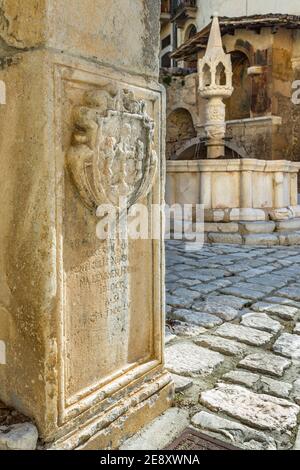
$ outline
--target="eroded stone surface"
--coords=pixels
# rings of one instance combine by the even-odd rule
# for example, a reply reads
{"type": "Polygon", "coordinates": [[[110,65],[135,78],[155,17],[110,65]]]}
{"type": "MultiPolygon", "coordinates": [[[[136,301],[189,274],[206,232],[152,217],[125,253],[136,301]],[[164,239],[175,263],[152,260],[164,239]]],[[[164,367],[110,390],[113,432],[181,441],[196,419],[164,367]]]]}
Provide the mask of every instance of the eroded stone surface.
{"type": "Polygon", "coordinates": [[[232,339],[242,342],[246,344],[257,346],[263,346],[269,343],[272,339],[272,335],[263,331],[258,330],[239,325],[238,325],[228,323],[223,325],[216,329],[216,334],[225,338],[232,339]]]}
{"type": "Polygon", "coordinates": [[[224,357],[220,354],[216,352],[213,352],[198,346],[191,343],[178,343],[166,348],[165,358],[166,362],[166,368],[172,372],[179,375],[190,376],[210,374],[219,366],[223,363],[224,357]]]}
{"type": "Polygon", "coordinates": [[[291,365],[291,361],[287,359],[268,353],[262,352],[260,353],[252,354],[243,359],[239,364],[239,367],[242,367],[252,371],[269,374],[274,376],[281,377],[284,373],[287,368],[291,365]]]}
{"type": "Polygon", "coordinates": [[[192,424],[200,429],[217,433],[237,444],[242,444],[244,448],[255,450],[276,450],[277,448],[274,439],[260,431],[257,431],[239,423],[223,418],[213,414],[203,411],[198,413],[192,417],[192,424]]]}
{"type": "Polygon", "coordinates": [[[219,384],[215,389],[203,392],[201,395],[201,402],[212,410],[217,412],[220,411],[225,413],[234,418],[238,419],[243,423],[264,430],[284,432],[290,432],[294,430],[297,425],[297,416],[300,410],[298,406],[286,400],[263,394],[257,394],[240,386],[223,384],[219,384]]]}
{"type": "Polygon", "coordinates": [[[286,357],[294,359],[300,359],[300,336],[292,334],[287,333],[283,333],[278,339],[275,343],[273,347],[274,352],[278,353],[286,357]]]}

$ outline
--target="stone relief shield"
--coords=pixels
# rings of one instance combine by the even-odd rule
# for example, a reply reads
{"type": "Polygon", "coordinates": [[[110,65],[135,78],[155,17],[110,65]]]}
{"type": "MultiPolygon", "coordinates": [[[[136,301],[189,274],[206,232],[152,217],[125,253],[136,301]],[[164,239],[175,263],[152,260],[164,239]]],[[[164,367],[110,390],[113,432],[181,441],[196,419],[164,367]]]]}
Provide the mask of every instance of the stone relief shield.
{"type": "Polygon", "coordinates": [[[75,128],[72,145],[67,154],[67,164],[75,184],[85,205],[90,208],[95,208],[102,204],[111,204],[120,209],[120,199],[126,200],[127,209],[147,195],[151,188],[157,171],[158,159],[153,147],[154,121],[147,115],[144,101],[135,99],[134,92],[111,85],[95,91],[85,93],[85,106],[75,107],[75,128]]]}

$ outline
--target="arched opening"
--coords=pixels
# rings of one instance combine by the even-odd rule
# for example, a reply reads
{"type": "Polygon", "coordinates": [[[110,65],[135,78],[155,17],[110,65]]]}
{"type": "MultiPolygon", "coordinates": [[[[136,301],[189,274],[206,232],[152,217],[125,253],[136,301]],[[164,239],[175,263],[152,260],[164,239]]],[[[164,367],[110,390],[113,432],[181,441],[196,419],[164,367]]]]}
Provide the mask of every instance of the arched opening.
{"type": "MultiPolygon", "coordinates": [[[[166,150],[166,158],[169,160],[173,158],[177,150],[183,146],[186,142],[194,138],[197,134],[194,127],[193,120],[191,114],[187,110],[183,108],[179,108],[171,113],[167,119],[167,127],[166,150]]],[[[186,155],[186,159],[193,159],[194,153],[191,155],[186,155]]]]}
{"type": "Polygon", "coordinates": [[[164,68],[169,68],[171,67],[171,63],[170,52],[169,52],[165,54],[164,54],[161,59],[161,67],[164,68]]]}
{"type": "Polygon", "coordinates": [[[226,73],[224,64],[221,61],[216,68],[216,85],[225,86],[226,86],[226,73]]]}
{"type": "Polygon", "coordinates": [[[207,64],[205,64],[203,68],[203,76],[204,86],[210,86],[212,81],[211,70],[210,66],[207,64]]]}
{"type": "Polygon", "coordinates": [[[251,110],[251,80],[248,74],[248,69],[250,65],[248,57],[243,52],[235,51],[230,55],[232,56],[233,76],[233,84],[234,90],[232,96],[226,101],[226,120],[230,120],[250,118],[251,110]]]}
{"type": "Polygon", "coordinates": [[[197,27],[193,24],[191,24],[187,29],[185,33],[184,42],[188,41],[190,39],[196,35],[197,33],[197,27]]]}
{"type": "MultiPolygon", "coordinates": [[[[197,34],[197,27],[193,24],[192,24],[187,27],[187,28],[184,35],[184,42],[186,42],[188,41],[197,34]]],[[[197,70],[197,59],[196,55],[195,55],[186,60],[185,63],[185,68],[190,69],[196,72],[197,70]]]]}

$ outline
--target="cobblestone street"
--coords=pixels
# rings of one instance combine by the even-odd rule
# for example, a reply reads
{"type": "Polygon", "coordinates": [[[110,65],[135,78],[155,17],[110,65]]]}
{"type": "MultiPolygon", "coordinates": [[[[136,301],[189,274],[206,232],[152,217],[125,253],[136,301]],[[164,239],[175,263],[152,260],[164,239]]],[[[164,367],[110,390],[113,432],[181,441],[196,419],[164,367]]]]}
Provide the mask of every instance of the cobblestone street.
{"type": "Polygon", "coordinates": [[[286,449],[300,446],[298,428],[300,406],[300,247],[284,248],[245,247],[224,245],[207,245],[200,251],[186,251],[184,243],[169,242],[167,246],[167,319],[166,356],[167,368],[173,373],[176,386],[176,409],[171,410],[183,421],[214,436],[246,448],[255,449],[286,449]]]}

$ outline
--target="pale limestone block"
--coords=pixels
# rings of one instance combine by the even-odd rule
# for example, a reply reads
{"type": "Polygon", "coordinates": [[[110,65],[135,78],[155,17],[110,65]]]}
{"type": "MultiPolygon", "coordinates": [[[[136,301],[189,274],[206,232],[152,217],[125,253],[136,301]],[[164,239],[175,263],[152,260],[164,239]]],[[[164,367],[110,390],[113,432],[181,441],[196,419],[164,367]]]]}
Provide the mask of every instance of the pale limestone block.
{"type": "Polygon", "coordinates": [[[287,207],[288,208],[280,208],[269,211],[269,215],[271,220],[276,221],[285,221],[289,220],[293,218],[293,214],[292,210],[287,207]]]}
{"type": "Polygon", "coordinates": [[[276,231],[281,232],[296,231],[300,231],[300,218],[295,218],[289,220],[276,222],[276,231]]]}
{"type": "Polygon", "coordinates": [[[227,173],[217,172],[212,175],[212,207],[218,209],[223,209],[237,207],[239,206],[240,197],[239,190],[239,173],[227,173]]]}
{"type": "Polygon", "coordinates": [[[239,222],[239,231],[244,234],[264,234],[273,233],[276,227],[274,222],[266,222],[268,221],[263,222],[257,221],[259,222],[239,222]]]}

